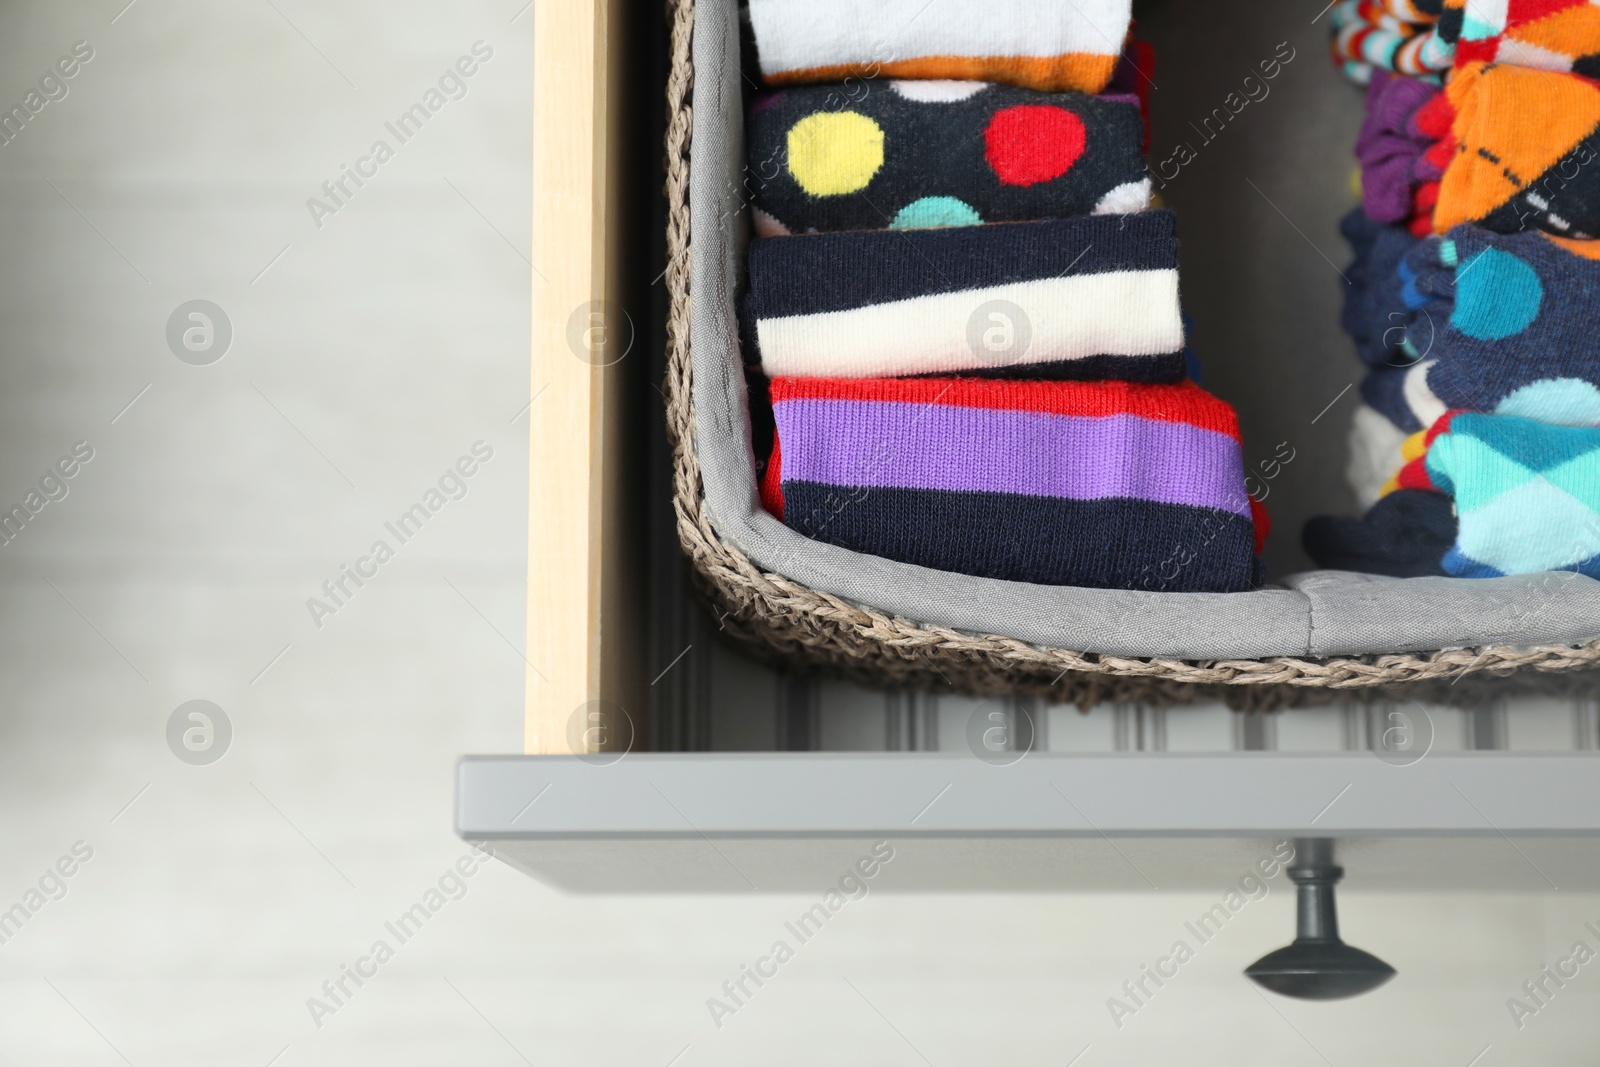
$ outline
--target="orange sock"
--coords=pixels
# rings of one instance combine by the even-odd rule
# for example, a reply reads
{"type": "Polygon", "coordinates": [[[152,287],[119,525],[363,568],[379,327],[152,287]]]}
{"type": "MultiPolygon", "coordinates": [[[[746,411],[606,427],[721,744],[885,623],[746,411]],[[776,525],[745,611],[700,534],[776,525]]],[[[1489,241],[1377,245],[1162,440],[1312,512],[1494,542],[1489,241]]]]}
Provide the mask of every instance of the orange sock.
{"type": "Polygon", "coordinates": [[[1600,83],[1577,75],[1476,61],[1457,69],[1445,91],[1456,113],[1452,126],[1455,154],[1444,171],[1434,215],[1434,232],[1443,233],[1459,223],[1475,222],[1500,233],[1536,228],[1563,236],[1588,237],[1600,235],[1600,83]]]}

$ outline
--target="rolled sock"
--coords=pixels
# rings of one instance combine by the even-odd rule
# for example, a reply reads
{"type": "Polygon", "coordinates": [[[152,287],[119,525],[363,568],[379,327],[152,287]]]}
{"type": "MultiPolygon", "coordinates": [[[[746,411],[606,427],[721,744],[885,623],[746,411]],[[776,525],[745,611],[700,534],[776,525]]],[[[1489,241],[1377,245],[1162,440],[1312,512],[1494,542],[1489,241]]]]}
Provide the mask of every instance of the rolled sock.
{"type": "Polygon", "coordinates": [[[1453,497],[1460,524],[1456,541],[1442,559],[1443,567],[1450,574],[1463,577],[1490,577],[1546,571],[1576,571],[1600,579],[1600,427],[1562,427],[1514,417],[1464,413],[1453,416],[1447,432],[1438,436],[1429,447],[1425,465],[1435,486],[1453,497]]]}
{"type": "Polygon", "coordinates": [[[1504,234],[1533,228],[1575,238],[1600,236],[1600,82],[1572,74],[1477,62],[1459,67],[1445,91],[1456,113],[1451,126],[1455,153],[1444,172],[1434,213],[1434,230],[1442,233],[1461,223],[1474,222],[1504,234]]]}
{"type": "Polygon", "coordinates": [[[1101,92],[1110,80],[1129,29],[1132,0],[986,0],[979,6],[965,0],[750,0],[749,11],[761,72],[769,85],[842,81],[848,77],[986,80],[1046,91],[1101,92]]]}
{"type": "Polygon", "coordinates": [[[1454,121],[1454,112],[1448,105],[1448,97],[1441,93],[1417,112],[1417,116],[1428,115],[1431,119],[1441,119],[1445,127],[1444,131],[1435,135],[1413,116],[1413,125],[1418,131],[1418,137],[1429,139],[1427,146],[1413,163],[1413,178],[1416,183],[1439,182],[1458,149],[1450,128],[1454,121]],[[1443,107],[1436,106],[1441,99],[1447,106],[1443,107]]]}
{"type": "Polygon", "coordinates": [[[748,170],[755,184],[756,231],[763,235],[861,229],[909,229],[1140,211],[1149,206],[1150,182],[1141,153],[1143,127],[1135,97],[1106,98],[1076,93],[1047,94],[981,82],[889,81],[786,89],[758,99],[746,123],[748,170]]]}
{"type": "Polygon", "coordinates": [[[1425,324],[1420,339],[1414,336],[1413,323],[1418,317],[1417,308],[1405,298],[1407,279],[1401,271],[1406,255],[1419,240],[1403,227],[1378,224],[1357,207],[1341,220],[1340,229],[1356,256],[1345,272],[1347,282],[1340,324],[1354,341],[1360,358],[1370,366],[1408,366],[1428,336],[1425,324]]]}
{"type": "Polygon", "coordinates": [[[1380,71],[1375,73],[1368,87],[1365,118],[1356,144],[1355,153],[1362,166],[1362,204],[1368,216],[1381,223],[1401,223],[1412,215],[1416,165],[1424,152],[1434,140],[1411,124],[1416,111],[1439,93],[1437,88],[1416,79],[1380,71]]]}
{"type": "Polygon", "coordinates": [[[1176,229],[1170,211],[1152,211],[1124,216],[1083,216],[1059,220],[899,232],[856,231],[773,238],[751,242],[746,317],[753,325],[763,369],[768,375],[871,378],[960,372],[988,376],[1179,381],[1185,376],[1184,333],[1179,310],[1176,229]]]}
{"type": "Polygon", "coordinates": [[[1432,96],[1413,112],[1407,122],[1407,134],[1428,143],[1415,165],[1414,176],[1420,180],[1438,180],[1455,152],[1452,130],[1455,117],[1455,110],[1448,93],[1434,92],[1432,96]]]}
{"type": "Polygon", "coordinates": [[[1366,404],[1361,404],[1353,415],[1348,440],[1347,481],[1362,508],[1370,507],[1379,500],[1407,461],[1402,448],[1408,436],[1388,418],[1366,404]]]}
{"type": "Polygon", "coordinates": [[[1439,185],[1438,181],[1423,182],[1416,188],[1413,214],[1407,229],[1417,238],[1433,234],[1433,211],[1437,202],[1439,185]]]}
{"type": "Polygon", "coordinates": [[[1404,265],[1414,278],[1410,291],[1422,304],[1427,321],[1414,324],[1411,335],[1432,334],[1419,362],[1405,369],[1379,369],[1363,382],[1363,397],[1408,432],[1428,427],[1447,409],[1520,416],[1558,425],[1600,425],[1600,329],[1596,329],[1593,309],[1600,301],[1600,242],[1572,240],[1538,232],[1499,234],[1468,224],[1419,243],[1406,257],[1404,265]]]}
{"type": "MultiPolygon", "coordinates": [[[[1366,85],[1375,71],[1385,71],[1438,81],[1440,72],[1451,68],[1454,58],[1454,47],[1439,36],[1433,22],[1412,22],[1401,19],[1376,0],[1342,0],[1331,9],[1332,54],[1353,81],[1366,85]]],[[[1387,5],[1392,9],[1399,9],[1397,5],[1387,5]]]]}
{"type": "Polygon", "coordinates": [[[1433,215],[1443,174],[1457,150],[1452,131],[1455,113],[1447,93],[1439,92],[1416,110],[1408,121],[1408,132],[1429,144],[1414,163],[1412,212],[1410,218],[1409,227],[1414,236],[1424,236],[1433,232],[1433,215]]]}
{"type": "MultiPolygon", "coordinates": [[[[1359,388],[1363,405],[1381,415],[1404,434],[1411,434],[1426,428],[1405,393],[1407,368],[1387,367],[1375,367],[1362,378],[1359,388]]],[[[1431,398],[1420,406],[1430,411],[1437,405],[1437,398],[1431,398]]]]}
{"type": "Polygon", "coordinates": [[[1441,35],[1455,42],[1457,65],[1479,61],[1558,71],[1569,71],[1593,77],[1600,73],[1600,9],[1588,0],[1500,0],[1496,3],[1476,3],[1469,0],[1448,0],[1439,24],[1441,35]]]}
{"type": "Polygon", "coordinates": [[[793,529],[816,540],[920,566],[993,578],[1046,584],[1173,591],[1242,591],[1258,585],[1255,505],[1245,491],[1236,417],[1231,407],[1195,386],[988,380],[967,378],[855,380],[776,377],[770,387],[778,435],[763,484],[763,504],[793,529]]]}
{"type": "Polygon", "coordinates": [[[1442,560],[1457,538],[1457,521],[1449,498],[1433,492],[1404,489],[1384,497],[1371,506],[1361,519],[1319,515],[1307,521],[1302,538],[1305,549],[1319,567],[1399,577],[1446,576],[1442,560]]]}

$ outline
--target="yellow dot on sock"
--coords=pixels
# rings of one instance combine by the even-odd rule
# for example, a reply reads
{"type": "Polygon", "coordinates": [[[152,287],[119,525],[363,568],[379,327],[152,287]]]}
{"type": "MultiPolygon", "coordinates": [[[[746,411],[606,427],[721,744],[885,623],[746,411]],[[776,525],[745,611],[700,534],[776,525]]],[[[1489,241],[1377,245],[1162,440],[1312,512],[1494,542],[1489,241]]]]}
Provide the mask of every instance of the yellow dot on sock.
{"type": "Polygon", "coordinates": [[[1350,171],[1349,182],[1349,190],[1352,196],[1356,199],[1362,199],[1363,193],[1362,170],[1358,167],[1350,171]]]}
{"type": "Polygon", "coordinates": [[[876,122],[860,113],[846,112],[812,114],[797,122],[787,135],[788,170],[807,193],[818,197],[848,194],[865,188],[884,163],[884,133],[876,122]]]}

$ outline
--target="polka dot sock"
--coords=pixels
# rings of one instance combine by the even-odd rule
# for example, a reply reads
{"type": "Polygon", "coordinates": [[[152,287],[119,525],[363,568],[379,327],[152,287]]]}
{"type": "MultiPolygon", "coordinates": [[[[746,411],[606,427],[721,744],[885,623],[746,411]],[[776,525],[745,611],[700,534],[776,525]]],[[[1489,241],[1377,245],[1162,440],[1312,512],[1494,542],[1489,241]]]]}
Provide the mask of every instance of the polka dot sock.
{"type": "Polygon", "coordinates": [[[1150,186],[1141,152],[1143,129],[1135,98],[1099,98],[1078,93],[1046,94],[976,81],[881,81],[785,90],[756,99],[747,120],[747,150],[758,232],[764,235],[855,229],[911,229],[1138,211],[1149,205],[1150,186]]]}
{"type": "Polygon", "coordinates": [[[750,0],[749,11],[761,73],[770,86],[854,80],[856,84],[884,78],[989,80],[1036,90],[1101,92],[1111,78],[1130,25],[1131,0],[961,0],[750,0]]]}
{"type": "Polygon", "coordinates": [[[1413,366],[1375,369],[1361,385],[1364,399],[1407,432],[1425,429],[1451,408],[1519,416],[1562,425],[1600,424],[1600,332],[1595,329],[1594,310],[1600,298],[1600,242],[1573,240],[1536,232],[1504,235],[1468,225],[1418,243],[1403,259],[1401,272],[1409,277],[1401,295],[1414,313],[1407,335],[1420,358],[1413,366]]]}

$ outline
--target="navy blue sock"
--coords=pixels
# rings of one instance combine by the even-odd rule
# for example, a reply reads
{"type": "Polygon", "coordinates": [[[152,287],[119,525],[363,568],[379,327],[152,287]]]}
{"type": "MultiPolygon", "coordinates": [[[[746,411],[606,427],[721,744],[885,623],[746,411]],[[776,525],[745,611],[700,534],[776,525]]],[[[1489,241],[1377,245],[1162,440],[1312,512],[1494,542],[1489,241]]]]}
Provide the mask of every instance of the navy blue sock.
{"type": "Polygon", "coordinates": [[[1309,520],[1303,531],[1303,546],[1320,567],[1400,577],[1445,576],[1440,560],[1455,541],[1458,523],[1448,496],[1421,490],[1397,490],[1380,499],[1361,519],[1320,515],[1309,520]]]}

